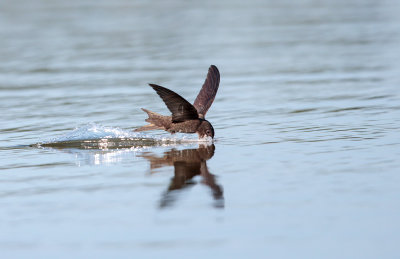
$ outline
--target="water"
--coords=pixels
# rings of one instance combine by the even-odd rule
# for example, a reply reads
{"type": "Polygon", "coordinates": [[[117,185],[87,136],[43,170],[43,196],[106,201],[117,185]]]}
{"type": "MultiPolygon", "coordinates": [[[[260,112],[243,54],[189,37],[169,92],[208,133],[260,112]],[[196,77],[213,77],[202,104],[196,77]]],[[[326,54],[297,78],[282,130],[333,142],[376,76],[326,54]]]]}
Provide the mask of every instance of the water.
{"type": "Polygon", "coordinates": [[[400,50],[400,3],[396,1],[242,1],[45,1],[2,1],[0,12],[0,205],[0,246],[2,257],[82,257],[150,257],[154,256],[252,258],[397,258],[400,239],[399,142],[400,112],[400,50]],[[192,135],[175,135],[154,131],[136,135],[131,130],[145,124],[141,107],[167,115],[167,108],[147,83],[156,83],[175,90],[190,101],[194,101],[211,63],[217,65],[221,73],[220,89],[207,117],[216,130],[215,144],[200,142],[192,135]]]}

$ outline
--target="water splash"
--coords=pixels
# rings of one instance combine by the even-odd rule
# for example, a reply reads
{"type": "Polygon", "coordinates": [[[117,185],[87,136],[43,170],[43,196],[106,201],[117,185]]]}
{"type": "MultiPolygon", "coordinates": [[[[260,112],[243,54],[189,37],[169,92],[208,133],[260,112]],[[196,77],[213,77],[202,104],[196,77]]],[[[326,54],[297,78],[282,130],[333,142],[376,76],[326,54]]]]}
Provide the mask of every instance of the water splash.
{"type": "Polygon", "coordinates": [[[87,140],[114,139],[137,138],[143,138],[147,137],[143,134],[138,134],[138,133],[126,130],[116,127],[108,127],[100,125],[93,123],[91,123],[84,126],[75,129],[71,132],[59,137],[54,138],[49,141],[43,143],[49,143],[71,141],[87,140]]]}
{"type": "Polygon", "coordinates": [[[199,139],[196,135],[179,134],[164,136],[166,135],[157,136],[125,130],[117,127],[108,127],[92,123],[91,123],[73,130],[73,131],[59,137],[38,143],[32,146],[42,147],[65,148],[94,149],[108,149],[131,148],[150,146],[159,146],[183,144],[198,143],[212,143],[211,137],[199,139]]]}

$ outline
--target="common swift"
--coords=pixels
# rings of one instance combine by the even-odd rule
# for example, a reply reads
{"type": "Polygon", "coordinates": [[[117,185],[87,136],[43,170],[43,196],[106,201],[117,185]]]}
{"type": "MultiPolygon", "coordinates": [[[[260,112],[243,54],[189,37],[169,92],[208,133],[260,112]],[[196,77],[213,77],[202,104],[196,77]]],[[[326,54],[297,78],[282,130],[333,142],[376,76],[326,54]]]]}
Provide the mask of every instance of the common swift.
{"type": "Polygon", "coordinates": [[[145,121],[150,123],[135,130],[136,131],[143,131],[159,129],[167,131],[173,134],[177,132],[188,133],[198,133],[200,139],[206,136],[214,137],[214,129],[210,122],[205,119],[205,115],[212,104],[214,100],[219,86],[220,78],[219,72],[216,66],[210,65],[206,79],[200,91],[193,104],[193,105],[176,93],[164,87],[154,84],[149,84],[157,93],[164,102],[172,114],[171,116],[165,116],[142,108],[142,110],[148,114],[148,118],[145,121]]]}

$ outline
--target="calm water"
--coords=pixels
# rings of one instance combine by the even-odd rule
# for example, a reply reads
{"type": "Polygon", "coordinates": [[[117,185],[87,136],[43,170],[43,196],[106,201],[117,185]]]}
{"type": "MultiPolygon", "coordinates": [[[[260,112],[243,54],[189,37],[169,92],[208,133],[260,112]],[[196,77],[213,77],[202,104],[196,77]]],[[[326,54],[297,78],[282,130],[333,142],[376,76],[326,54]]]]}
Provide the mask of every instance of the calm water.
{"type": "Polygon", "coordinates": [[[156,256],[172,257],[279,258],[398,258],[400,238],[400,137],[400,5],[399,1],[188,1],[6,1],[0,3],[0,230],[0,250],[3,258],[22,257],[111,257],[141,258],[156,256]],[[147,83],[161,84],[178,92],[190,101],[194,101],[211,63],[217,65],[221,73],[220,89],[207,117],[217,131],[215,144],[196,142],[196,136],[171,135],[156,131],[137,136],[131,130],[145,124],[141,106],[168,115],[166,107],[147,83]]]}

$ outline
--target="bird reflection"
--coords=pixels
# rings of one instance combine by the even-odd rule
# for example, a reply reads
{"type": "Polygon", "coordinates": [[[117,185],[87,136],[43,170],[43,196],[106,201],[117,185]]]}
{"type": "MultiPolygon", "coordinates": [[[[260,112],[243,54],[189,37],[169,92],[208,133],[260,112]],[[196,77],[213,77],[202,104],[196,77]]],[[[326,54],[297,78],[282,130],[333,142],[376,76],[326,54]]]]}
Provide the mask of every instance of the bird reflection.
{"type": "Polygon", "coordinates": [[[166,166],[174,166],[174,175],[168,188],[161,199],[160,206],[162,208],[171,206],[176,200],[178,191],[190,188],[196,184],[192,179],[199,174],[202,178],[201,183],[205,184],[211,189],[214,200],[214,206],[220,208],[224,207],[223,191],[221,186],[216,183],[216,177],[209,172],[206,161],[213,157],[215,150],[215,146],[213,145],[206,146],[201,145],[196,149],[190,149],[180,150],[172,149],[164,153],[163,157],[159,157],[151,153],[144,153],[140,156],[149,160],[151,172],[154,172],[154,169],[160,168],[166,166]]]}

